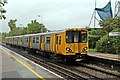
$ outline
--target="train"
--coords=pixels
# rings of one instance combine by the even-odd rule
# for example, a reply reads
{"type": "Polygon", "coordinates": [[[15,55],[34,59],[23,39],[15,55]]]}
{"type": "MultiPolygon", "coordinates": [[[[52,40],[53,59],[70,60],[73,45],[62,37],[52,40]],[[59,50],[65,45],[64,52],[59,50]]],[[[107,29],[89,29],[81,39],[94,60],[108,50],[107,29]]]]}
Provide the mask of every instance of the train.
{"type": "Polygon", "coordinates": [[[39,52],[39,53],[48,57],[52,60],[57,61],[62,61],[66,62],[75,61],[77,62],[86,60],[86,57],[88,53],[88,31],[86,29],[82,28],[67,28],[69,29],[61,30],[53,31],[49,32],[33,34],[31,34],[16,36],[6,37],[6,45],[12,46],[16,46],[23,49],[28,51],[32,53],[34,53],[39,52]]]}

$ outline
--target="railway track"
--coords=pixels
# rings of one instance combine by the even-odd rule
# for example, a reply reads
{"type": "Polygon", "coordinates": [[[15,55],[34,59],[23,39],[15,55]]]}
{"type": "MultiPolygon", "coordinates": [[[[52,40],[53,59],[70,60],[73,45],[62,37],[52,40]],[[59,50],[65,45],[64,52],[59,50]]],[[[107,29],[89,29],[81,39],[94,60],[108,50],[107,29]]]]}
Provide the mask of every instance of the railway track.
{"type": "Polygon", "coordinates": [[[39,56],[38,58],[38,56],[36,57],[37,56],[30,54],[32,55],[29,54],[25,54],[27,53],[21,54],[21,53],[19,54],[33,61],[38,64],[43,66],[48,69],[53,71],[58,74],[62,76],[66,79],[75,80],[75,79],[80,80],[94,79],[98,79],[96,80],[100,79],[94,76],[89,75],[86,73],[78,71],[80,72],[78,73],[77,73],[73,71],[72,71],[69,69],[62,66],[56,64],[50,61],[49,60],[39,56]]]}
{"type": "Polygon", "coordinates": [[[119,79],[120,77],[119,73],[117,74],[113,73],[109,71],[102,70],[98,68],[93,67],[85,64],[80,64],[76,66],[70,66],[58,63],[54,63],[50,61],[51,60],[45,58],[41,56],[37,57],[39,56],[37,55],[28,54],[23,51],[22,50],[22,54],[21,54],[21,50],[20,49],[10,48],[9,46],[10,49],[14,51],[27,58],[33,61],[38,64],[43,66],[49,69],[62,76],[66,79],[71,79],[69,80],[73,79],[71,80],[75,79],[80,80],[86,80],[93,79],[98,80],[110,78],[111,79],[119,79]]]}
{"type": "Polygon", "coordinates": [[[105,73],[111,75],[115,76],[119,78],[120,78],[120,72],[116,70],[113,71],[109,69],[105,69],[101,67],[97,66],[96,66],[93,64],[78,64],[83,67],[84,67],[97,71],[105,73]]]}

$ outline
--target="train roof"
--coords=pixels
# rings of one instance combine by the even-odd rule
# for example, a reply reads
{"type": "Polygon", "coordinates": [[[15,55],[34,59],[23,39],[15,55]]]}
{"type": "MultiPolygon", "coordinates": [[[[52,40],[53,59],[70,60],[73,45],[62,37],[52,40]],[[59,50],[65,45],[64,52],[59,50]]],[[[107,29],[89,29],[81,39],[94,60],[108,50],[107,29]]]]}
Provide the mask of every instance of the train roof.
{"type": "Polygon", "coordinates": [[[45,35],[50,34],[61,33],[65,31],[66,30],[58,30],[54,31],[42,33],[31,34],[23,35],[26,36],[32,36],[45,35]]]}
{"type": "Polygon", "coordinates": [[[7,38],[11,38],[22,37],[24,35],[18,35],[20,36],[15,36],[5,37],[7,38]]]}
{"type": "Polygon", "coordinates": [[[6,38],[10,38],[23,37],[32,36],[45,35],[51,34],[60,33],[67,31],[71,31],[82,30],[87,30],[83,28],[69,28],[67,29],[61,30],[57,30],[49,32],[42,33],[30,34],[23,35],[17,36],[6,37],[6,38]]]}
{"type": "Polygon", "coordinates": [[[68,31],[72,30],[70,31],[74,30],[72,31],[79,30],[87,30],[83,28],[69,28],[67,29],[61,30],[57,30],[49,32],[41,33],[31,34],[23,35],[26,36],[32,36],[45,35],[52,34],[66,32],[64,31],[68,31]]]}

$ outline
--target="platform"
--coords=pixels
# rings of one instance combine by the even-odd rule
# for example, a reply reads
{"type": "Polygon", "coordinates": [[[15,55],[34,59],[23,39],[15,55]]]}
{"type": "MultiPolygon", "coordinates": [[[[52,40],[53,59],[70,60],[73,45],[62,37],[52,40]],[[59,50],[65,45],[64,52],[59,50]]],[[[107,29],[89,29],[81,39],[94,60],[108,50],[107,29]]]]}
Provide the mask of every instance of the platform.
{"type": "Polygon", "coordinates": [[[52,79],[59,80],[59,79],[62,80],[62,77],[41,66],[25,58],[10,50],[4,47],[1,47],[0,45],[0,57],[1,55],[0,60],[2,57],[2,64],[0,64],[0,67],[2,67],[2,78],[29,78],[33,79],[32,78],[40,80],[52,79]]]}
{"type": "Polygon", "coordinates": [[[103,53],[97,52],[89,52],[89,54],[87,55],[92,56],[102,58],[113,60],[120,61],[120,59],[118,55],[114,54],[103,53]]]}

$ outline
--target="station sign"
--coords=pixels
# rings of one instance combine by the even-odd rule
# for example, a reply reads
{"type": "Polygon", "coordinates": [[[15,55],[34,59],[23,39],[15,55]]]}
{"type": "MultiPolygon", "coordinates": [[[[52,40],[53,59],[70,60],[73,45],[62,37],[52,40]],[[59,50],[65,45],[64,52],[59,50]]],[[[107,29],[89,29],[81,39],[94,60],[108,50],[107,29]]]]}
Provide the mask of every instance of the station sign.
{"type": "Polygon", "coordinates": [[[109,36],[120,36],[120,32],[111,32],[110,31],[109,36]]]}

